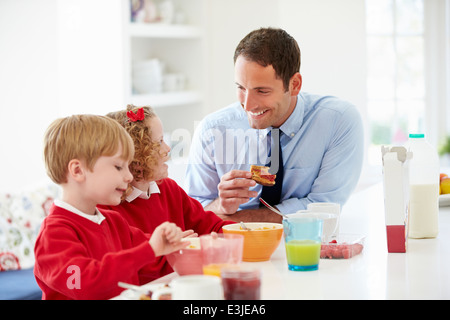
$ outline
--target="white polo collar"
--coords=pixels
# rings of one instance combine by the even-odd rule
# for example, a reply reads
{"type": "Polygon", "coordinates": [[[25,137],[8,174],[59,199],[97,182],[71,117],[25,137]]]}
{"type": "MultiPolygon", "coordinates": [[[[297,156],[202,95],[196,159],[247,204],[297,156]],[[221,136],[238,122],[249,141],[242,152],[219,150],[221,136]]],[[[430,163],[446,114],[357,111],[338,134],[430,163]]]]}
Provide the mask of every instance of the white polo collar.
{"type": "Polygon", "coordinates": [[[91,221],[95,223],[100,224],[105,218],[97,208],[95,209],[96,211],[94,215],[90,214],[87,214],[83,212],[69,204],[59,199],[55,199],[54,202],[55,205],[78,215],[91,221]]]}
{"type": "Polygon", "coordinates": [[[133,186],[132,187],[132,192],[126,197],[126,201],[128,202],[132,202],[134,200],[139,197],[145,199],[149,199],[153,193],[160,193],[159,187],[155,181],[151,181],[149,184],[149,191],[148,195],[147,192],[139,189],[133,186]]]}

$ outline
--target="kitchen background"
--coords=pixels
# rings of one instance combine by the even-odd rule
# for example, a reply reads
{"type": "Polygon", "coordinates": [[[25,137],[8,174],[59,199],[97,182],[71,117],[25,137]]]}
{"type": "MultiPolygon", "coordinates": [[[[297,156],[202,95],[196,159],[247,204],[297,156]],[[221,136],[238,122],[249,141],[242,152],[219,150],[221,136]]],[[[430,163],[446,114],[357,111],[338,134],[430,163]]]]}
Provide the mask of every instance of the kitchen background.
{"type": "Polygon", "coordinates": [[[255,28],[271,26],[283,28],[298,40],[302,53],[303,91],[334,95],[350,101],[358,107],[364,119],[367,151],[361,185],[381,178],[380,159],[380,144],[403,144],[409,132],[424,132],[437,149],[450,132],[450,49],[450,1],[442,0],[182,0],[0,0],[0,192],[11,192],[34,186],[47,179],[42,159],[42,140],[45,129],[56,118],[77,113],[102,114],[124,108],[129,103],[153,106],[164,123],[167,141],[173,145],[171,175],[181,183],[190,138],[197,122],[207,114],[236,101],[232,55],[240,39],[255,28]]]}

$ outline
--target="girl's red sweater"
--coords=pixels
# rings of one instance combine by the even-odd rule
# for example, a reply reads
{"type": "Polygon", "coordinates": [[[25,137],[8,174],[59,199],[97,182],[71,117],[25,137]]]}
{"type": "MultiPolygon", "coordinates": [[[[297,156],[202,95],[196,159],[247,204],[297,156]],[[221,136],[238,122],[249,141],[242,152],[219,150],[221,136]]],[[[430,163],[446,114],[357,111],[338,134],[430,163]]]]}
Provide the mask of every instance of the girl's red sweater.
{"type": "MultiPolygon", "coordinates": [[[[161,193],[152,193],[149,199],[137,198],[131,202],[123,201],[117,206],[99,206],[119,212],[128,222],[132,226],[137,227],[146,233],[152,233],[157,226],[166,221],[172,222],[179,226],[182,230],[187,230],[191,229],[200,235],[210,233],[213,231],[220,232],[223,225],[236,223],[232,221],[224,221],[211,211],[205,211],[200,202],[188,196],[184,190],[172,179],[167,178],[160,181],[158,185],[161,193]]],[[[141,282],[153,280],[158,268],[160,269],[159,277],[167,274],[173,272],[173,270],[167,261],[165,257],[158,257],[156,269],[147,270],[147,275],[144,270],[141,275],[141,282]]]]}

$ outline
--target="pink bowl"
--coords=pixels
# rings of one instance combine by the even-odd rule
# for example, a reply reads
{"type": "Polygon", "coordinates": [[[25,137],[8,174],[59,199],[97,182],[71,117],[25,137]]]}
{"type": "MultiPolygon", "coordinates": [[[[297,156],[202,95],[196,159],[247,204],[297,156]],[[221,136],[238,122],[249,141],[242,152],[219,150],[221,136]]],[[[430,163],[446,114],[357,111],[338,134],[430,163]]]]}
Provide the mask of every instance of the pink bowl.
{"type": "Polygon", "coordinates": [[[169,263],[175,271],[180,275],[203,274],[202,263],[202,255],[199,238],[188,238],[185,240],[189,240],[191,244],[186,248],[170,254],[166,256],[169,263]]]}

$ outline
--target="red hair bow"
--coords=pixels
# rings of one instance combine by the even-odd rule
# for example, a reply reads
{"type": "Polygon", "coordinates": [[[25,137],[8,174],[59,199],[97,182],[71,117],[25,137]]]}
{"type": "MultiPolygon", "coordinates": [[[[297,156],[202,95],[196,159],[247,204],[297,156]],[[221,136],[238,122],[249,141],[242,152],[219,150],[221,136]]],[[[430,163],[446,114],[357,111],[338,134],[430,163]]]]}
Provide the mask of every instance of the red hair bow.
{"type": "Polygon", "coordinates": [[[145,116],[144,114],[144,110],[143,108],[139,108],[136,114],[130,110],[131,111],[127,111],[127,116],[129,120],[129,121],[134,122],[144,120],[145,116]]]}

